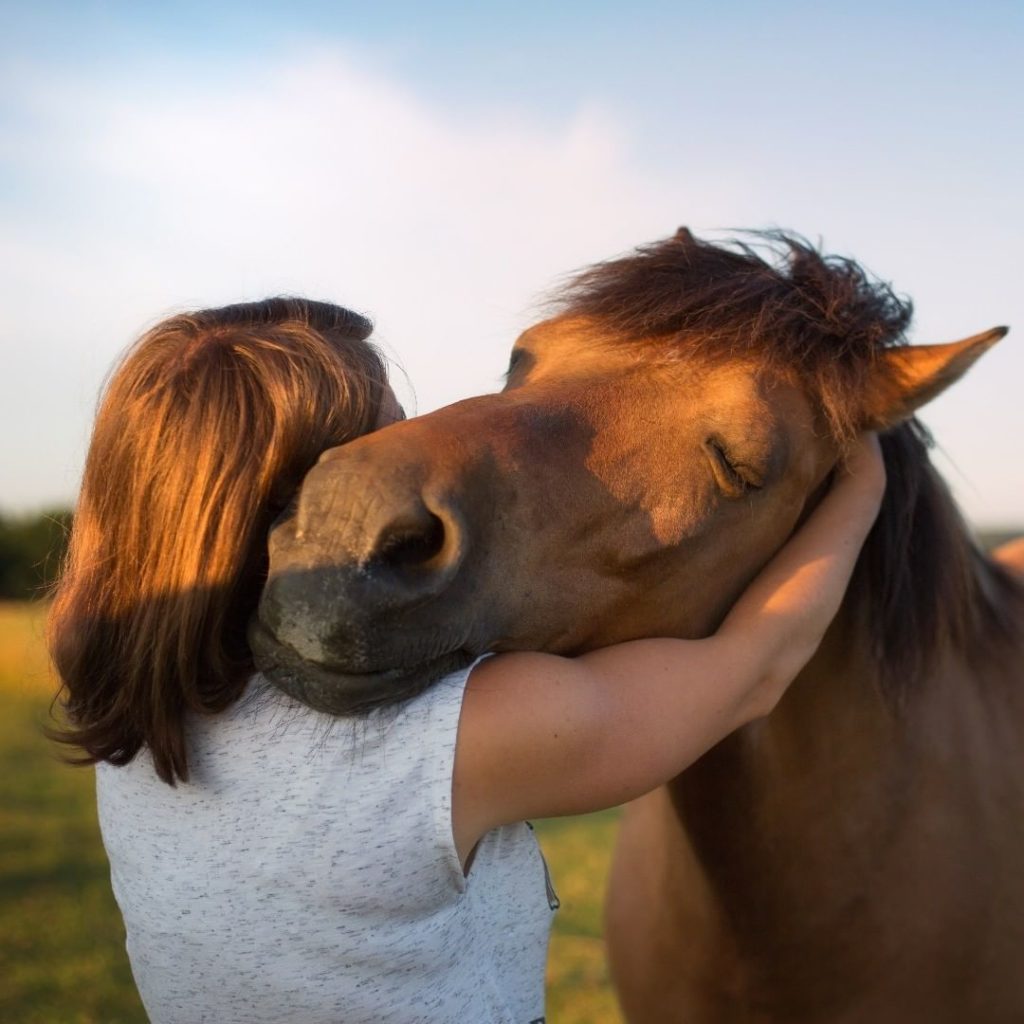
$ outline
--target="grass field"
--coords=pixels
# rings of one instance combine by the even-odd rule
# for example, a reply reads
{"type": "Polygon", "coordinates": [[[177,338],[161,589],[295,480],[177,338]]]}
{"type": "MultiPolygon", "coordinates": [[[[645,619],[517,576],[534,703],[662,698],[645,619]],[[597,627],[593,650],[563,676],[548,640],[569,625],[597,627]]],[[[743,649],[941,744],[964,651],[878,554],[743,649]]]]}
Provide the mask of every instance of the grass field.
{"type": "MultiPolygon", "coordinates": [[[[132,984],[123,946],[125,935],[110,891],[107,866],[96,823],[92,771],[63,766],[40,734],[53,689],[42,644],[42,612],[39,607],[0,603],[0,936],[0,1020],[6,1024],[132,1024],[146,1021],[132,984]]],[[[555,1024],[613,1024],[620,1020],[609,988],[600,933],[601,898],[615,824],[614,814],[541,823],[538,830],[563,907],[556,916],[548,977],[548,1019],[555,1024]]]]}

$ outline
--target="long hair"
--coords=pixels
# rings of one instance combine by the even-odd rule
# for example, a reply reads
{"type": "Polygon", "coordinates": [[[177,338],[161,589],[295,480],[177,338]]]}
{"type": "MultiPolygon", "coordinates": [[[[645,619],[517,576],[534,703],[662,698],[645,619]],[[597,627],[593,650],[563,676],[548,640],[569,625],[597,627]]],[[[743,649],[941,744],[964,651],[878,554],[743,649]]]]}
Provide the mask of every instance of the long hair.
{"type": "Polygon", "coordinates": [[[272,299],[173,316],[146,333],[128,351],[109,379],[95,422],[67,556],[49,616],[47,641],[63,687],[58,695],[67,723],[50,735],[81,750],[71,762],[127,764],[146,746],[160,778],[169,784],[188,779],[184,721],[187,712],[220,712],[238,698],[254,666],[244,634],[266,574],[266,532],[321,452],[373,430],[387,389],[387,365],[367,339],[373,326],[361,316],[335,305],[292,298],[272,299]]]}

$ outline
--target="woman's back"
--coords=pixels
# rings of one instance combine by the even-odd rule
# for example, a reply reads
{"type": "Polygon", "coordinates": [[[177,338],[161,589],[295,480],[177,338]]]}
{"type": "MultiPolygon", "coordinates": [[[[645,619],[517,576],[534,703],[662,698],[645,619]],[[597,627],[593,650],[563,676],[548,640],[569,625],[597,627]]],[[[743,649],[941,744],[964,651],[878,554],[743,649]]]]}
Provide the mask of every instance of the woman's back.
{"type": "Polygon", "coordinates": [[[336,720],[297,705],[254,676],[242,699],[220,714],[188,720],[190,780],[173,788],[159,780],[144,751],[125,767],[97,766],[100,820],[111,863],[114,890],[126,922],[130,959],[143,1002],[155,1024],[195,1024],[203,1020],[307,1024],[468,1020],[525,1024],[543,1017],[543,970],[551,915],[544,864],[531,831],[526,824],[495,829],[481,840],[466,880],[452,838],[451,793],[454,747],[467,671],[443,681],[403,707],[352,720],[336,720]]]}

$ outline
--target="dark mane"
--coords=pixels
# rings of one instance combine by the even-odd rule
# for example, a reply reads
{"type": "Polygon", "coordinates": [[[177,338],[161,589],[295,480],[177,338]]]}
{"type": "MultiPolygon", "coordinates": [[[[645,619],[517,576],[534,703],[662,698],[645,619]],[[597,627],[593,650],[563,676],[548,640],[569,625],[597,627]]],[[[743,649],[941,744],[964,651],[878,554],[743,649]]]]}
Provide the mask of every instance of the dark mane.
{"type": "Polygon", "coordinates": [[[1024,588],[1006,569],[990,560],[974,541],[945,483],[930,461],[928,450],[933,442],[926,428],[914,418],[880,436],[887,469],[887,488],[880,514],[861,554],[850,589],[851,598],[867,611],[873,653],[884,688],[897,697],[923,676],[941,653],[955,651],[971,660],[1004,648],[1019,631],[1020,614],[1024,611],[1024,588]]]}
{"type": "Polygon", "coordinates": [[[738,241],[720,245],[696,239],[684,228],[672,238],[637,249],[634,254],[592,266],[571,279],[555,299],[558,312],[597,320],[614,334],[629,339],[671,338],[690,354],[714,360],[752,355],[764,364],[797,373],[810,396],[817,402],[837,440],[847,441],[855,434],[869,370],[883,350],[907,344],[905,334],[912,318],[912,303],[896,295],[888,284],[873,279],[851,259],[821,254],[803,238],[778,231],[751,233],[752,242],[738,241]]]}
{"type": "MultiPolygon", "coordinates": [[[[674,237],[636,250],[633,254],[593,266],[574,277],[556,297],[558,313],[592,319],[623,340],[661,339],[685,348],[688,354],[715,360],[752,356],[765,365],[795,375],[842,448],[858,430],[869,373],[884,350],[908,344],[905,335],[912,317],[912,304],[849,259],[820,253],[803,238],[782,232],[756,233],[751,240],[718,245],[696,239],[683,228],[674,237]]],[[[890,482],[879,518],[865,546],[851,588],[852,598],[866,608],[878,673],[888,693],[898,695],[923,675],[939,652],[952,648],[970,656],[1010,637],[1015,629],[1012,611],[1024,601],[1024,589],[1010,574],[987,559],[976,545],[927,453],[932,440],[920,422],[912,418],[881,437],[890,482]]]]}

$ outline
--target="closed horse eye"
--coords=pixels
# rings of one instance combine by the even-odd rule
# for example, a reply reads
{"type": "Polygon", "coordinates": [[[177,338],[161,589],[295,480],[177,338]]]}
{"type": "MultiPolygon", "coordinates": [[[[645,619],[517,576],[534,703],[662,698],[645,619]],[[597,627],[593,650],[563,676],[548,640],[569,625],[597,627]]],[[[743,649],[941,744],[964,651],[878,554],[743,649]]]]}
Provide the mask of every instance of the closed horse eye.
{"type": "Polygon", "coordinates": [[[506,374],[506,380],[514,375],[520,380],[525,379],[531,372],[536,364],[536,356],[532,350],[518,345],[511,352],[509,365],[506,374]]]}
{"type": "Polygon", "coordinates": [[[751,468],[733,458],[722,441],[716,437],[710,437],[706,443],[707,450],[711,453],[713,464],[718,470],[716,475],[728,495],[737,496],[753,491],[760,490],[763,486],[763,480],[751,468]]]}
{"type": "Polygon", "coordinates": [[[505,374],[506,378],[512,375],[517,366],[522,363],[523,350],[519,349],[514,349],[511,353],[508,367],[505,374]]]}

